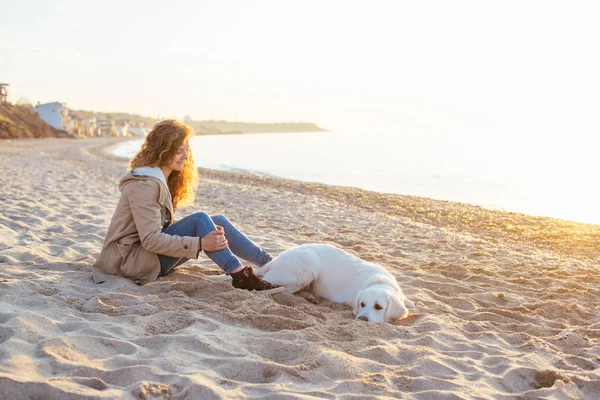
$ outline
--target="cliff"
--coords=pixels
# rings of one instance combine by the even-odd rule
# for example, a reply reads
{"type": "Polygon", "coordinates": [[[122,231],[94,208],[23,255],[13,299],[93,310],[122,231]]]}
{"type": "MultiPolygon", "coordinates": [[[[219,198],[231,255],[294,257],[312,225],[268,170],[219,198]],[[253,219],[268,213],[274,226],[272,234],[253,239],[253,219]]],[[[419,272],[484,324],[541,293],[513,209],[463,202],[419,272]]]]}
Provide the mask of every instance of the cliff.
{"type": "Polygon", "coordinates": [[[55,129],[43,121],[36,113],[31,110],[31,106],[27,105],[13,105],[6,103],[0,104],[0,139],[27,138],[67,137],[72,137],[68,133],[55,129]]]}

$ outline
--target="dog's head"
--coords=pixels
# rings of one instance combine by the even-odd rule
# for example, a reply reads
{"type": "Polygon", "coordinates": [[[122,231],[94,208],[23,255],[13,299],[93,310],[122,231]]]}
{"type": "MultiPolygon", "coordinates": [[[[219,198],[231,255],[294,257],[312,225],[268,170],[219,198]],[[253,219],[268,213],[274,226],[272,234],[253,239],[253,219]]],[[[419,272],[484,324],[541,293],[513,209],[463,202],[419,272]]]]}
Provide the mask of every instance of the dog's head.
{"type": "Polygon", "coordinates": [[[394,290],[380,286],[374,286],[361,290],[358,294],[355,301],[354,310],[355,318],[371,322],[388,322],[397,319],[406,317],[408,314],[408,308],[414,307],[414,304],[409,300],[405,298],[401,291],[394,290]]]}

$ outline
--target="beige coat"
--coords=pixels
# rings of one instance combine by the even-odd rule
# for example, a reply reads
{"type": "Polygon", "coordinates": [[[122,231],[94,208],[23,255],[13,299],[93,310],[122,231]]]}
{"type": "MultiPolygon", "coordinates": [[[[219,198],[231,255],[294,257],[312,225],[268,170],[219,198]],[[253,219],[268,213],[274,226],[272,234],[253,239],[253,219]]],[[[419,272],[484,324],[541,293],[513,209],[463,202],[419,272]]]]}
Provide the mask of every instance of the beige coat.
{"type": "Polygon", "coordinates": [[[152,176],[134,176],[130,171],[121,178],[119,186],[121,197],[113,216],[100,254],[92,267],[93,281],[99,283],[106,281],[110,274],[129,278],[140,284],[154,281],[160,273],[160,263],[157,254],[180,258],[198,258],[200,243],[199,237],[167,235],[161,231],[173,222],[173,209],[170,191],[161,180],[152,176]]]}

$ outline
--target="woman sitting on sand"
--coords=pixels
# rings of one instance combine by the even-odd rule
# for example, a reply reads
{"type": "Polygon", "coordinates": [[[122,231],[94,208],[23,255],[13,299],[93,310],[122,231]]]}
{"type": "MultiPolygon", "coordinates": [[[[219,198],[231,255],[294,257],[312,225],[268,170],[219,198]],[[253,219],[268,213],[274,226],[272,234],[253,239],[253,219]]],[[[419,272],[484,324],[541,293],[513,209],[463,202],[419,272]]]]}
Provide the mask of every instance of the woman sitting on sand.
{"type": "Polygon", "coordinates": [[[115,275],[129,278],[140,284],[145,284],[167,274],[174,268],[192,258],[196,259],[202,251],[233,278],[233,287],[250,290],[265,290],[276,287],[254,275],[252,267],[244,267],[235,255],[260,267],[271,260],[271,256],[246,237],[225,217],[220,215],[211,217],[201,212],[193,214],[173,224],[174,213],[177,207],[193,203],[198,180],[198,175],[189,146],[189,139],[193,134],[192,128],[176,120],[165,120],[156,124],[148,135],[140,150],[130,162],[130,170],[122,178],[119,185],[121,197],[113,216],[100,254],[92,269],[94,282],[101,283],[107,280],[107,275],[115,275]]]}

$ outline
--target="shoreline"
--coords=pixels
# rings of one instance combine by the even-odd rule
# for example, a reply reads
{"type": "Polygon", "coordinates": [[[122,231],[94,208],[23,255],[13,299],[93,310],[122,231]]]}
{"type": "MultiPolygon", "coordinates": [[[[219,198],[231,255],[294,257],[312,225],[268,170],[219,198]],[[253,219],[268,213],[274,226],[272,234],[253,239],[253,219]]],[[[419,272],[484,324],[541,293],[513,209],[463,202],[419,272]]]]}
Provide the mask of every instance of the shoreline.
{"type": "MultiPolygon", "coordinates": [[[[118,147],[121,143],[129,141],[139,140],[143,138],[137,137],[111,138],[106,137],[108,138],[101,138],[111,142],[109,143],[100,144],[89,148],[88,151],[92,154],[103,157],[110,160],[117,161],[129,162],[129,158],[118,156],[113,153],[114,148],[118,147]]],[[[85,138],[82,140],[90,139],[94,139],[92,138],[85,138]]]]}
{"type": "MultiPolygon", "coordinates": [[[[383,212],[389,216],[410,218],[417,221],[459,231],[465,231],[483,236],[490,240],[505,240],[515,244],[523,240],[531,241],[543,248],[556,251],[563,256],[593,260],[600,260],[600,224],[579,222],[544,216],[535,216],[522,213],[492,209],[472,204],[407,195],[378,192],[347,186],[340,186],[275,177],[254,173],[241,173],[209,169],[198,166],[200,176],[231,182],[260,185],[287,190],[292,192],[315,195],[327,200],[336,200],[368,210],[383,212]],[[516,218],[520,223],[514,224],[516,218]]],[[[111,149],[119,145],[121,141],[95,147],[91,151],[109,159],[128,162],[129,158],[116,156],[111,153],[111,149]]]]}
{"type": "Polygon", "coordinates": [[[475,206],[257,176],[203,170],[195,203],[178,211],[177,220],[196,212],[227,216],[241,231],[275,257],[290,247],[306,243],[328,243],[383,266],[394,275],[406,296],[417,305],[407,318],[389,323],[368,323],[354,319],[351,307],[324,300],[315,305],[298,296],[284,293],[270,296],[233,288],[229,282],[209,278],[222,272],[205,254],[178,267],[173,273],[141,287],[122,277],[95,286],[89,271],[100,250],[120,194],[117,186],[128,162],[104,157],[100,146],[111,144],[101,140],[15,140],[0,147],[0,245],[0,392],[9,398],[144,398],[273,398],[334,398],[360,396],[367,398],[594,398],[600,387],[600,278],[596,249],[582,249],[594,241],[599,227],[487,210],[475,206]]]}
{"type": "MultiPolygon", "coordinates": [[[[204,161],[205,166],[199,165],[198,167],[234,173],[246,173],[288,180],[298,180],[303,182],[360,189],[388,195],[401,195],[482,207],[489,210],[526,215],[532,217],[548,218],[591,225],[600,225],[600,217],[590,203],[593,196],[590,191],[573,189],[572,199],[588,194],[583,198],[584,208],[580,209],[574,206],[572,200],[562,205],[553,200],[554,196],[542,188],[542,181],[533,180],[529,187],[524,181],[514,180],[512,184],[492,176],[488,178],[478,178],[467,173],[462,178],[458,175],[451,175],[434,176],[424,175],[420,178],[405,176],[399,172],[392,176],[389,185],[377,184],[373,185],[363,178],[357,178],[351,173],[345,173],[340,176],[325,172],[321,175],[313,168],[309,167],[306,171],[296,166],[297,160],[290,166],[286,167],[281,162],[261,164],[254,164],[249,160],[244,158],[244,146],[240,147],[233,145],[233,154],[239,154],[244,161],[240,163],[223,163],[210,156],[204,161]],[[456,181],[460,188],[456,189],[451,184],[456,181]],[[277,172],[279,167],[283,167],[284,174],[277,172]]],[[[125,144],[117,151],[126,156],[134,151],[136,146],[125,144]]],[[[374,181],[383,180],[375,175],[369,175],[374,181]]],[[[192,147],[195,149],[202,144],[194,142],[192,147]]]]}
{"type": "Polygon", "coordinates": [[[414,221],[460,232],[467,232],[485,237],[488,240],[507,241],[516,245],[523,240],[531,241],[542,248],[555,251],[560,255],[591,260],[600,260],[600,225],[563,220],[549,217],[530,216],[526,214],[489,209],[484,207],[470,204],[405,195],[382,193],[356,188],[315,183],[269,177],[258,174],[244,174],[199,168],[200,176],[223,181],[264,186],[313,196],[384,214],[388,217],[399,218],[408,218],[414,221]]]}

